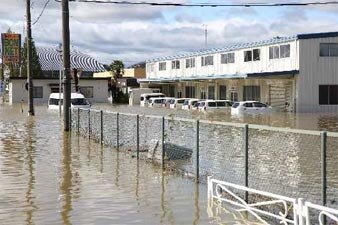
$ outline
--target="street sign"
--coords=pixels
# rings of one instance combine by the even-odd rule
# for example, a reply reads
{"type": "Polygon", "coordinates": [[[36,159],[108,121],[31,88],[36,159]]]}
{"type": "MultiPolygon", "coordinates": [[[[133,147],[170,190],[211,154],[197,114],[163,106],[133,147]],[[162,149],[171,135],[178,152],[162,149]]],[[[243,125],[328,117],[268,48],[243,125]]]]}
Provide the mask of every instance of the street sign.
{"type": "Polygon", "coordinates": [[[3,33],[1,34],[2,42],[2,61],[5,65],[6,64],[20,63],[21,49],[21,36],[20,34],[10,33],[3,33]]]}

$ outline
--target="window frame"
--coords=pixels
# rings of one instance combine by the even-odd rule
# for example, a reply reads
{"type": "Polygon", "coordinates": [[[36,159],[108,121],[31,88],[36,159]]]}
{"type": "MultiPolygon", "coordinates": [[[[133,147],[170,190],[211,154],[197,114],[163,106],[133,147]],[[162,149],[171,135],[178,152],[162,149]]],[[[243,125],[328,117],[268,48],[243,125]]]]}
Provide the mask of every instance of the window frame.
{"type": "Polygon", "coordinates": [[[165,71],[166,69],[166,64],[168,63],[164,62],[159,62],[159,71],[165,71]]]}
{"type": "Polygon", "coordinates": [[[207,56],[201,56],[201,66],[203,67],[207,66],[211,66],[214,65],[214,57],[213,55],[209,55],[207,56]]]}
{"type": "Polygon", "coordinates": [[[33,98],[43,98],[43,86],[33,86],[33,98]],[[41,93],[39,92],[40,90],[41,92],[41,93]]]}

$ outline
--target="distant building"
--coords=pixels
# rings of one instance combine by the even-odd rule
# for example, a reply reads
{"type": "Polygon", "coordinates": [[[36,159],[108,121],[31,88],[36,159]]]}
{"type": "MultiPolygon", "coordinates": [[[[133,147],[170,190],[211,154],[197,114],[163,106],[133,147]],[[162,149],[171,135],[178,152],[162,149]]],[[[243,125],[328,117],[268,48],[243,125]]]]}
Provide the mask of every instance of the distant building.
{"type": "MultiPolygon", "coordinates": [[[[79,89],[81,93],[93,103],[103,103],[108,102],[108,83],[109,79],[105,78],[93,78],[93,74],[97,72],[103,72],[107,70],[103,65],[93,58],[85,54],[78,51],[71,51],[71,55],[70,59],[71,63],[71,69],[77,68],[80,77],[79,82],[79,89]]],[[[37,51],[43,75],[42,77],[32,79],[34,87],[33,91],[34,103],[41,104],[47,103],[50,93],[59,93],[59,75],[63,68],[62,55],[53,48],[44,48],[38,47],[37,51]]],[[[25,88],[26,78],[20,77],[13,77],[9,79],[9,103],[18,103],[22,101],[27,102],[27,96],[28,94],[25,88]]],[[[72,90],[74,93],[75,90],[73,82],[72,83],[72,90]]]]}
{"type": "Polygon", "coordinates": [[[288,37],[276,37],[268,40],[232,45],[221,48],[207,49],[199,51],[148,60],[146,64],[146,78],[138,80],[142,87],[158,87],[169,96],[206,99],[228,99],[233,101],[256,100],[269,104],[275,108],[284,111],[311,112],[338,112],[338,32],[329,32],[326,33],[300,34],[288,37]]]}
{"type": "MultiPolygon", "coordinates": [[[[63,66],[62,55],[54,48],[49,48],[37,47],[37,53],[39,57],[39,61],[43,72],[43,77],[48,78],[58,78],[60,69],[62,70],[63,66]]],[[[93,77],[93,74],[99,72],[103,72],[107,71],[103,64],[100,63],[95,59],[88,55],[76,50],[71,50],[70,55],[71,69],[75,68],[81,73],[81,77],[93,77]]]]}

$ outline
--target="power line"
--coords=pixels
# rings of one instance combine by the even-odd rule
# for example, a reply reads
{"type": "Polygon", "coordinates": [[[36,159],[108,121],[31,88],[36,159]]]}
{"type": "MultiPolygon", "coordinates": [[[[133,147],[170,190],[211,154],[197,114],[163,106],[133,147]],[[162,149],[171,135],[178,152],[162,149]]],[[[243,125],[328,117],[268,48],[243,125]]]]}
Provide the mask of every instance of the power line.
{"type": "Polygon", "coordinates": [[[32,25],[35,25],[39,20],[43,14],[46,8],[51,0],[47,0],[41,12],[34,22],[33,21],[32,25]]]}
{"type": "MultiPolygon", "coordinates": [[[[319,2],[315,1],[309,2],[300,2],[294,1],[296,2],[282,3],[284,2],[276,3],[251,3],[233,4],[229,4],[207,3],[195,3],[197,4],[189,3],[182,3],[166,2],[162,3],[154,2],[141,2],[119,1],[115,1],[109,0],[105,1],[101,0],[68,0],[71,2],[91,3],[102,4],[107,4],[130,5],[138,5],[161,6],[184,7],[271,7],[294,6],[304,6],[327,5],[337,5],[338,1],[329,1],[319,2]]],[[[61,2],[61,0],[54,0],[57,2],[61,2]]]]}

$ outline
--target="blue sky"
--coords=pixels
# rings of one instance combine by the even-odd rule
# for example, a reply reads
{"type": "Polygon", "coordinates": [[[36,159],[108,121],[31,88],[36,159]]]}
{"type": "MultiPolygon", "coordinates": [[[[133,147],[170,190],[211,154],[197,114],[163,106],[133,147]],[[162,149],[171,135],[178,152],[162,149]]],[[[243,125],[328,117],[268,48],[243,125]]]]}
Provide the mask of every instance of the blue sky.
{"type": "MultiPolygon", "coordinates": [[[[208,47],[218,47],[233,43],[253,41],[271,38],[275,36],[287,36],[295,34],[334,31],[338,31],[338,5],[307,7],[252,7],[248,8],[240,7],[197,8],[193,7],[189,8],[138,6],[101,5],[85,3],[70,3],[71,27],[71,37],[72,45],[79,50],[91,55],[103,63],[109,63],[116,58],[122,60],[129,64],[155,57],[175,54],[204,48],[204,23],[208,28],[208,47]]],[[[61,40],[61,5],[52,0],[39,21],[33,28],[33,36],[37,46],[55,47],[61,40]]],[[[0,29],[3,33],[9,28],[18,33],[23,33],[25,5],[23,0],[0,0],[0,29]]],[[[36,18],[47,0],[33,0],[32,19],[36,18]]],[[[223,3],[262,2],[290,2],[285,0],[274,0],[266,1],[248,0],[210,1],[206,0],[202,2],[223,3]]],[[[186,0],[173,0],[170,2],[189,2],[186,0]]],[[[197,4],[201,1],[191,1],[197,4]]]]}

